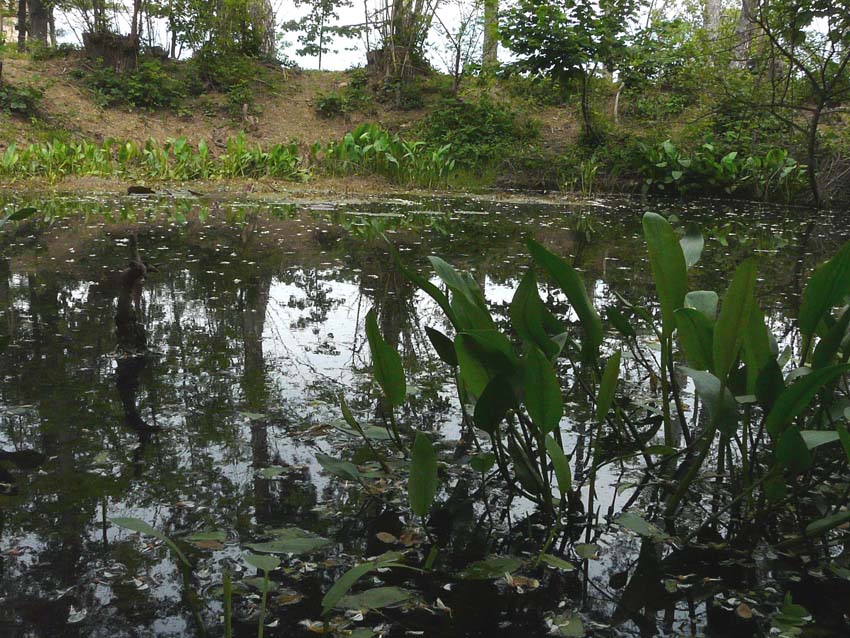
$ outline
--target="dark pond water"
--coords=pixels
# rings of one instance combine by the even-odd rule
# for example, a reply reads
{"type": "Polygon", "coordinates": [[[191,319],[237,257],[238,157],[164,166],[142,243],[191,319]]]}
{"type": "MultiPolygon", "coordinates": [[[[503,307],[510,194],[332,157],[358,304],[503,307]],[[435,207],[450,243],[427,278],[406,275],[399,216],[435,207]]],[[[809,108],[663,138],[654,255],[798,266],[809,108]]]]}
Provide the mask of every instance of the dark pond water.
{"type": "MultiPolygon", "coordinates": [[[[267,530],[296,526],[332,541],[314,554],[286,557],[272,578],[266,636],[310,635],[306,621],[319,621],[322,594],[356,560],[394,549],[407,551],[407,564],[421,565],[435,540],[440,549],[432,575],[402,569],[377,574],[363,584],[402,586],[416,595],[397,608],[346,617],[352,635],[543,636],[555,625],[571,636],[566,620],[580,611],[587,634],[603,636],[753,636],[752,624],[731,613],[743,601],[765,615],[787,590],[814,615],[808,635],[847,636],[848,583],[779,562],[759,547],[751,554],[657,548],[613,527],[597,539],[598,555],[585,563],[568,548],[576,572],[526,567],[514,579],[464,580],[458,574],[469,563],[497,553],[532,559],[544,539],[529,504],[511,502],[509,519],[496,519],[468,496],[480,488],[467,463],[470,444],[461,434],[452,380],[431,350],[423,327],[446,327],[438,310],[400,275],[383,243],[382,234],[398,247],[405,261],[425,272],[425,258],[434,253],[474,273],[497,317],[506,324],[508,303],[528,262],[523,240],[530,235],[581,267],[597,308],[616,303],[615,293],[649,304],[654,294],[640,232],[641,201],[618,200],[576,204],[502,203],[475,200],[375,201],[340,204],[145,198],[21,197],[0,200],[7,211],[32,204],[41,210],[36,220],[5,230],[0,261],[0,334],[10,337],[0,365],[0,636],[201,636],[193,605],[210,635],[221,636],[220,570],[230,567],[238,584],[236,636],[255,636],[259,599],[255,569],[242,561],[247,545],[267,537],[267,530]],[[342,427],[336,396],[343,391],[359,417],[367,422],[377,409],[363,319],[375,307],[383,334],[401,351],[413,387],[402,423],[437,434],[445,464],[438,506],[429,522],[434,539],[419,538],[398,487],[381,479],[360,485],[327,475],[315,458],[320,452],[366,464],[368,456],[342,427]],[[111,517],[139,517],[176,540],[194,567],[188,580],[162,541],[117,528],[111,517]],[[142,288],[132,291],[122,284],[134,236],[150,269],[142,288]],[[223,534],[188,542],[191,534],[213,530],[223,534]]],[[[847,216],[703,201],[685,206],[652,206],[703,228],[708,245],[691,287],[723,290],[734,265],[752,253],[762,255],[758,295],[780,343],[793,347],[787,317],[794,315],[805,274],[850,236],[847,216]]],[[[615,511],[629,498],[630,467],[601,476],[600,500],[615,511]]],[[[580,422],[586,407],[572,404],[562,426],[571,448],[583,445],[580,422]]],[[[547,301],[560,313],[570,314],[562,297],[550,290],[547,301]]],[[[494,490],[491,502],[504,505],[504,496],[494,490]]]]}

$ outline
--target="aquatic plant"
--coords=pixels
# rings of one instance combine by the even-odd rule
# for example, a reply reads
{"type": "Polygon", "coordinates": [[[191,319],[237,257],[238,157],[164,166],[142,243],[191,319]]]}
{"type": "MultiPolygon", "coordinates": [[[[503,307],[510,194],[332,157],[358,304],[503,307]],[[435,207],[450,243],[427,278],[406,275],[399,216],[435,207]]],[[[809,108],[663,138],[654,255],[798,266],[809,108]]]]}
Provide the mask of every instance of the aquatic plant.
{"type": "Polygon", "coordinates": [[[267,178],[303,181],[308,178],[308,172],[304,169],[297,143],[277,144],[266,147],[249,144],[243,134],[227,141],[225,151],[215,156],[204,140],[193,146],[185,137],[167,140],[163,145],[151,138],[141,145],[133,141],[106,140],[102,145],[85,141],[67,142],[57,140],[19,147],[12,143],[0,157],[0,177],[11,179],[42,177],[54,181],[70,176],[116,177],[149,180],[185,180],[244,177],[253,178],[267,178]]]}

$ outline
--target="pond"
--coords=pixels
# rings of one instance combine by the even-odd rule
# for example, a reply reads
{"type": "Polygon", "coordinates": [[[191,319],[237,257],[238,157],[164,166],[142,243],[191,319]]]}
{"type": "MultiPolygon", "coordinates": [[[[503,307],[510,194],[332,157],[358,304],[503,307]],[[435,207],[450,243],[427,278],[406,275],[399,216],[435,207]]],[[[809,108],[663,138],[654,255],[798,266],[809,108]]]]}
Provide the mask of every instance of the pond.
{"type": "MultiPolygon", "coordinates": [[[[652,507],[635,491],[640,463],[627,460],[600,472],[596,492],[603,519],[593,534],[565,538],[557,550],[576,567],[535,564],[547,536],[532,504],[486,484],[468,462],[477,448],[462,425],[453,375],[432,349],[424,328],[449,329],[436,304],[404,277],[386,243],[394,244],[404,264],[428,274],[431,254],[473,273],[500,327],[508,325],[510,300],[530,262],[524,240],[533,237],[581,271],[597,309],[626,300],[654,308],[655,291],[640,228],[646,202],[623,199],[569,203],[476,199],[381,199],[336,203],[175,196],[4,195],[0,209],[37,208],[38,215],[6,231],[0,262],[0,333],[9,337],[0,364],[0,636],[222,636],[222,571],[233,573],[235,636],[255,636],[263,588],[268,590],[265,636],[298,636],[322,631],[322,597],[341,574],[361,559],[397,550],[412,569],[373,570],[353,591],[382,586],[395,603],[364,613],[356,600],[330,617],[339,635],[433,636],[653,635],[758,636],[752,617],[775,612],[787,592],[812,616],[804,635],[848,636],[848,573],[792,562],[763,546],[745,552],[708,541],[684,553],[673,543],[657,543],[611,522],[627,502],[652,507]],[[395,480],[375,470],[374,455],[342,418],[340,394],[363,424],[377,422],[381,414],[364,327],[367,311],[374,308],[383,338],[400,352],[409,384],[400,424],[432,434],[441,460],[439,494],[425,532],[395,480]],[[282,529],[316,547],[302,553],[284,552],[268,586],[243,556],[282,529]],[[111,522],[124,517],[140,519],[175,541],[192,568],[187,572],[162,538],[136,533],[111,522]],[[344,481],[322,455],[355,463],[363,476],[344,481]],[[128,282],[128,261],[135,250],[146,264],[146,277],[128,282]],[[522,566],[485,562],[492,555],[517,557],[522,566]]],[[[694,289],[725,290],[734,267],[750,254],[759,255],[758,299],[780,346],[795,347],[792,329],[806,275],[850,237],[848,215],[708,201],[686,204],[651,204],[681,228],[698,223],[707,241],[703,257],[691,275],[694,289]]],[[[561,427],[576,478],[587,474],[583,422],[591,407],[568,401],[561,427]]],[[[563,295],[541,280],[544,302],[570,325],[576,320],[563,295]]],[[[369,427],[375,446],[386,445],[384,428],[369,427]]],[[[640,335],[651,353],[652,335],[640,335]]],[[[588,501],[586,485],[575,497],[588,501]]]]}

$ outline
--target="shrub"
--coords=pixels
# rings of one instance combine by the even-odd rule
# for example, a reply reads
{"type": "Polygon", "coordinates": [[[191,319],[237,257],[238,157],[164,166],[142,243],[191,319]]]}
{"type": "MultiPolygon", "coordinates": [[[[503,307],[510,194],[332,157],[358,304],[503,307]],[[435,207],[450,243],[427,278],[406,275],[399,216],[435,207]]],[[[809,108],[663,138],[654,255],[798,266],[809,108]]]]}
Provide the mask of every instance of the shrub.
{"type": "Polygon", "coordinates": [[[123,103],[142,108],[177,108],[185,97],[184,82],[163,66],[162,62],[156,59],[149,59],[141,62],[135,70],[125,73],[119,73],[110,67],[100,66],[89,72],[80,71],[76,73],[95,94],[97,101],[105,107],[123,103]]]}
{"type": "Polygon", "coordinates": [[[454,156],[459,164],[474,168],[490,164],[499,159],[510,149],[514,155],[518,146],[526,145],[539,137],[539,127],[533,121],[523,118],[516,112],[485,97],[475,101],[467,101],[460,99],[450,99],[442,101],[422,122],[418,131],[422,138],[436,145],[450,144],[454,156]]]}
{"type": "Polygon", "coordinates": [[[36,114],[38,110],[40,102],[44,94],[43,90],[36,86],[30,85],[15,86],[4,82],[0,82],[0,111],[27,116],[36,114]]]}

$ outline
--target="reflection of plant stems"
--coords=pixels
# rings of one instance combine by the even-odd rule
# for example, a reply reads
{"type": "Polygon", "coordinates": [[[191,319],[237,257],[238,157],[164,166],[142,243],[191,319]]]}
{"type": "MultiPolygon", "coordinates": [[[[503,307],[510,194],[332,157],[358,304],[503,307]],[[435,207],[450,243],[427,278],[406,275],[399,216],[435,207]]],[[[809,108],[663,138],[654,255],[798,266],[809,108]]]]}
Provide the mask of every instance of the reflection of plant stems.
{"type": "Polygon", "coordinates": [[[394,409],[390,406],[389,415],[389,420],[394,438],[397,445],[405,458],[407,458],[408,454],[406,447],[400,435],[397,424],[394,414],[394,409]]]}
{"type": "Polygon", "coordinates": [[[181,567],[184,589],[184,597],[189,607],[194,620],[199,630],[201,637],[204,638],[208,635],[201,616],[197,606],[197,599],[192,588],[190,578],[191,574],[191,570],[188,564],[182,564],[181,567]]]}
{"type": "Polygon", "coordinates": [[[264,630],[264,625],[265,615],[269,585],[269,574],[268,570],[263,570],[264,575],[263,586],[263,594],[262,596],[260,612],[257,638],[263,638],[264,630]]]}
{"type": "Polygon", "coordinates": [[[225,570],[223,574],[224,621],[225,638],[232,638],[232,584],[230,570],[225,570]]]}

